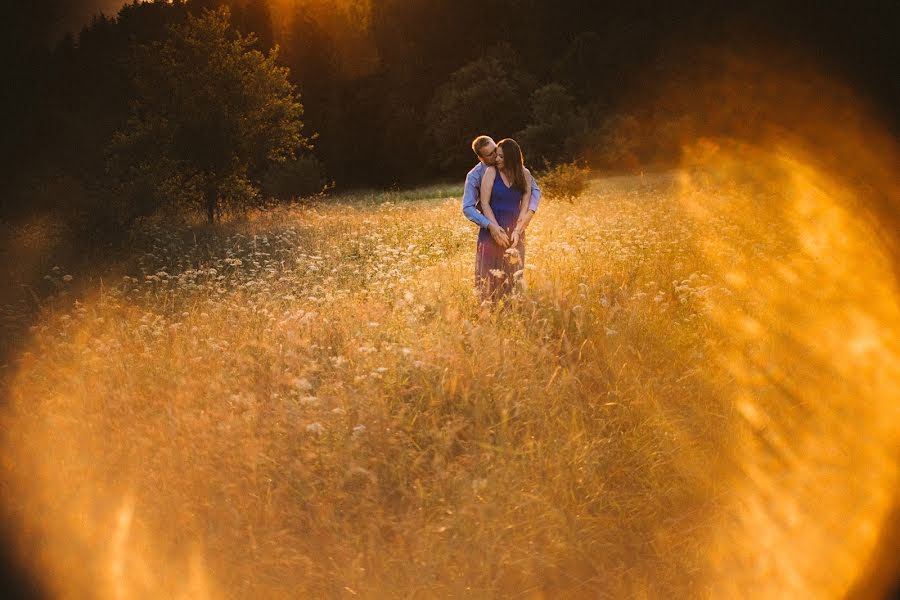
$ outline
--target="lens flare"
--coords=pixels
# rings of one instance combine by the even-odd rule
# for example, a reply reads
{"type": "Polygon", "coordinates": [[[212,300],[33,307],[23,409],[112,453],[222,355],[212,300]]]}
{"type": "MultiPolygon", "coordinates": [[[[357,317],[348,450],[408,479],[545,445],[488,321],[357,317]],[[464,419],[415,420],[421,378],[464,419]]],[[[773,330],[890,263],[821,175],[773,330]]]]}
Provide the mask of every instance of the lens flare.
{"type": "Polygon", "coordinates": [[[820,79],[769,78],[750,87],[712,83],[701,93],[726,105],[770,112],[753,135],[696,133],[686,137],[681,168],[659,189],[637,177],[594,182],[595,195],[576,204],[547,201],[528,233],[527,293],[510,309],[481,311],[471,285],[471,230],[459,226],[458,204],[440,197],[302,207],[266,222],[263,215],[205,247],[156,231],[136,272],[64,314],[45,313],[16,366],[9,407],[3,414],[4,520],[20,555],[54,596],[111,598],[330,597],[339,595],[481,597],[534,593],[534,597],[652,596],[840,598],[857,591],[860,578],[894,572],[896,540],[885,527],[896,512],[900,442],[900,296],[898,286],[896,144],[841,90],[820,79]],[[431,246],[411,235],[433,230],[431,246]]]}
{"type": "Polygon", "coordinates": [[[896,500],[900,412],[900,312],[892,255],[878,242],[882,237],[876,222],[860,211],[866,206],[855,190],[803,162],[785,148],[769,151],[739,144],[718,146],[712,152],[707,144],[703,166],[681,174],[679,198],[699,233],[705,262],[728,283],[731,292],[712,303],[709,317],[718,329],[717,361],[733,382],[734,415],[744,423],[740,438],[735,440],[730,505],[715,530],[710,550],[713,595],[729,597],[844,597],[876,549],[879,533],[896,500]],[[727,182],[749,181],[754,185],[730,189],[727,182]]]}

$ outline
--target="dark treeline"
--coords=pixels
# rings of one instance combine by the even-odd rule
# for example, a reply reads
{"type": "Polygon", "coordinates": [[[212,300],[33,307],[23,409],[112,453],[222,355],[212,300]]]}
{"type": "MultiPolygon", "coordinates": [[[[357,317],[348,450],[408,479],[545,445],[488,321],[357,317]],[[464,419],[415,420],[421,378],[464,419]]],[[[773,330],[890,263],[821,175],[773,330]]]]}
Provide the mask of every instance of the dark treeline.
{"type": "Polygon", "coordinates": [[[115,15],[96,15],[87,26],[60,39],[46,40],[49,24],[65,2],[40,0],[23,3],[3,25],[8,77],[3,96],[2,215],[7,218],[36,209],[89,205],[102,195],[110,137],[126,125],[134,92],[128,65],[133,46],[164,38],[167,24],[184,22],[187,14],[227,3],[234,28],[256,34],[260,51],[279,45],[279,60],[300,92],[305,135],[317,134],[311,156],[318,177],[325,175],[342,186],[407,184],[461,175],[473,160],[466,144],[476,133],[518,137],[533,166],[580,159],[595,167],[617,168],[677,160],[677,144],[659,133],[657,124],[683,118],[654,104],[648,88],[704,66],[685,61],[685,47],[753,49],[769,45],[806,55],[856,87],[891,119],[900,100],[897,77],[897,2],[823,3],[760,1],[744,5],[702,0],[663,3],[598,0],[519,0],[422,2],[418,0],[193,0],[186,2],[145,2],[126,5],[115,15]],[[649,132],[641,125],[652,122],[655,130],[649,132]]]}

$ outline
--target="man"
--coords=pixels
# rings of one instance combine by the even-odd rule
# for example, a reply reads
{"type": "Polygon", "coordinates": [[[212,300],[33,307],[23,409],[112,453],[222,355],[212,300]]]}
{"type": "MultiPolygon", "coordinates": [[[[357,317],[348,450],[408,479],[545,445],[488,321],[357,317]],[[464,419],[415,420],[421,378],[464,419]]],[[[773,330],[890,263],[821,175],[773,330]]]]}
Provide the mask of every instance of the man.
{"type": "MultiPolygon", "coordinates": [[[[486,168],[495,165],[497,154],[497,146],[493,139],[485,135],[480,135],[473,140],[472,148],[480,162],[467,174],[462,203],[463,213],[467,218],[483,228],[488,228],[491,235],[497,244],[504,248],[510,247],[510,240],[508,234],[498,225],[492,223],[476,208],[479,202],[481,182],[486,168]]],[[[531,198],[528,210],[532,213],[536,212],[541,192],[532,176],[531,198]]]]}

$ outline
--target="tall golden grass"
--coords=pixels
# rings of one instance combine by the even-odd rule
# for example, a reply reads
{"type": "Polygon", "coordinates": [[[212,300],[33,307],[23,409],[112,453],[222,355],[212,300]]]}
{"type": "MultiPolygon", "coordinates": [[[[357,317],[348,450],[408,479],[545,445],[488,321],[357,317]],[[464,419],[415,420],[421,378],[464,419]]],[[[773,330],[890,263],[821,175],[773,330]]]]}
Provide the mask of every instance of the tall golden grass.
{"type": "Polygon", "coordinates": [[[597,180],[574,205],[545,198],[527,233],[526,290],[500,307],[481,307],[473,286],[475,230],[461,215],[455,189],[432,188],[413,193],[371,193],[262,212],[220,228],[171,229],[148,221],[136,239],[133,259],[69,310],[48,311],[33,329],[13,383],[3,467],[12,496],[6,514],[20,552],[58,597],[141,598],[549,598],[840,597],[864,567],[897,484],[898,310],[889,261],[828,179],[783,157],[757,157],[770,170],[749,182],[724,158],[715,170],[597,180]]]}

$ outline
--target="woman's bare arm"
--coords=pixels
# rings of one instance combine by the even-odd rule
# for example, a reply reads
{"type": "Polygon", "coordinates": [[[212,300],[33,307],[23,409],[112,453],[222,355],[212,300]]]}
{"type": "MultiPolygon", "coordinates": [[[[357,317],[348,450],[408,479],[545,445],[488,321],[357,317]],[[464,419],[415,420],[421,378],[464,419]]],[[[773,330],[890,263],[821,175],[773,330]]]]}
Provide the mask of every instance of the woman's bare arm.
{"type": "Polygon", "coordinates": [[[519,218],[517,222],[517,227],[521,224],[525,215],[527,210],[530,206],[532,192],[531,191],[531,177],[530,173],[527,169],[523,168],[525,175],[526,191],[523,195],[520,204],[519,218]]]}
{"type": "Polygon", "coordinates": [[[492,167],[488,167],[483,176],[480,189],[480,197],[479,201],[483,212],[485,216],[490,222],[488,228],[491,235],[494,240],[500,247],[505,248],[509,247],[509,238],[507,234],[498,223],[490,205],[490,198],[491,192],[497,173],[496,168],[492,167]]]}
{"type": "Polygon", "coordinates": [[[494,214],[490,205],[490,199],[491,191],[497,174],[496,167],[487,167],[481,181],[480,190],[480,204],[482,211],[491,223],[499,226],[497,222],[494,214]]]}
{"type": "Polygon", "coordinates": [[[518,239],[527,227],[534,213],[530,208],[532,181],[532,176],[529,171],[525,169],[527,191],[523,196],[520,206],[520,210],[519,217],[512,235],[511,243],[514,245],[518,243],[518,239]]]}

